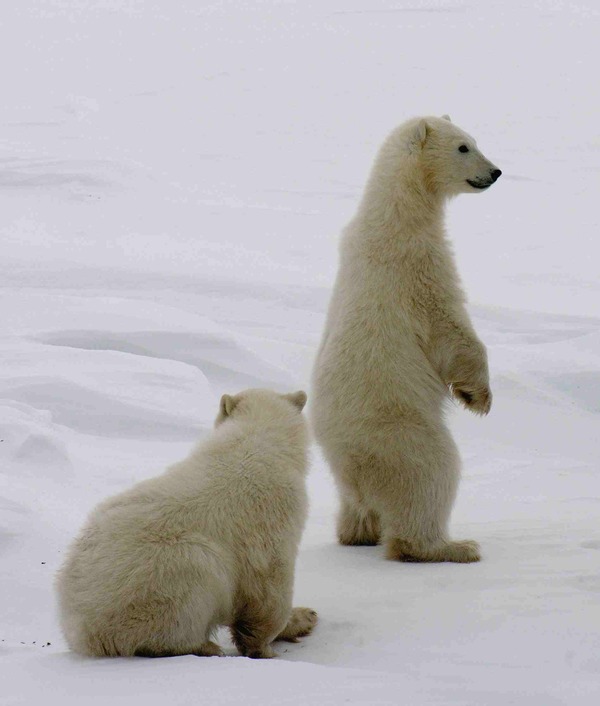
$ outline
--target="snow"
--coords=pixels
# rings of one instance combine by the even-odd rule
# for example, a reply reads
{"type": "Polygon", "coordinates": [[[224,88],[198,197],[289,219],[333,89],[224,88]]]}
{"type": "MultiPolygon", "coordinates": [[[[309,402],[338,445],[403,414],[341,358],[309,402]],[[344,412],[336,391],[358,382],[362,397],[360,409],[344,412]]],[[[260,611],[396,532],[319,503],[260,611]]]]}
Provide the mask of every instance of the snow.
{"type": "Polygon", "coordinates": [[[600,9],[594,1],[335,0],[295,3],[28,0],[3,6],[0,47],[4,75],[0,138],[0,235],[3,243],[0,309],[0,481],[0,666],[1,704],[235,703],[586,706],[600,699],[600,421],[600,339],[597,200],[600,151],[596,73],[600,9]],[[412,115],[449,113],[505,172],[488,194],[460,197],[449,206],[448,223],[477,329],[489,348],[495,407],[483,421],[456,408],[449,419],[463,455],[464,477],[453,517],[453,534],[480,540],[485,557],[477,566],[386,563],[379,548],[345,548],[334,544],[335,488],[316,448],[310,478],[311,512],[297,566],[296,604],[316,608],[321,620],[314,634],[296,645],[281,644],[278,659],[259,663],[238,657],[222,635],[229,658],[87,660],[67,652],[57,624],[52,583],[66,546],[96,502],[177,461],[212,424],[220,394],[258,385],[288,390],[306,387],[336,267],[338,233],[355,208],[376,148],[393,126],[412,115]]]}

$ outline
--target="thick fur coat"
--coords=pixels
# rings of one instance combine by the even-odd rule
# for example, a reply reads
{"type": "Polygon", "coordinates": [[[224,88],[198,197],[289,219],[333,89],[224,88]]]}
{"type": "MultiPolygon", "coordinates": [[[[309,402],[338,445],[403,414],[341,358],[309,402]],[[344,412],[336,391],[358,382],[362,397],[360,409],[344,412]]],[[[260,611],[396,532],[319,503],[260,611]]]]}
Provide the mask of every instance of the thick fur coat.
{"type": "Polygon", "coordinates": [[[444,203],[452,195],[486,190],[502,173],[479,152],[474,140],[444,117],[412,119],[394,131],[380,149],[357,214],[344,232],[340,248],[340,266],[313,375],[312,420],[314,431],[335,476],[342,499],[337,532],[342,544],[385,544],[387,558],[403,560],[472,562],[480,558],[478,545],[472,541],[450,541],[447,528],[459,478],[459,454],[444,421],[444,406],[451,394],[473,412],[487,415],[491,402],[486,349],[476,335],[465,307],[465,300],[444,227],[444,203]]]}
{"type": "Polygon", "coordinates": [[[295,640],[311,631],[316,622],[316,612],[305,608],[291,608],[295,561],[307,510],[305,483],[307,460],[307,433],[302,411],[307,397],[303,392],[281,395],[265,390],[250,390],[235,396],[223,395],[214,433],[184,460],[169,468],[166,472],[102,503],[93,513],[70,551],[57,581],[62,626],[70,648],[82,654],[102,656],[165,656],[186,654],[218,655],[222,650],[210,639],[218,626],[229,626],[235,643],[242,654],[252,657],[274,657],[271,643],[276,639],[295,640]]]}

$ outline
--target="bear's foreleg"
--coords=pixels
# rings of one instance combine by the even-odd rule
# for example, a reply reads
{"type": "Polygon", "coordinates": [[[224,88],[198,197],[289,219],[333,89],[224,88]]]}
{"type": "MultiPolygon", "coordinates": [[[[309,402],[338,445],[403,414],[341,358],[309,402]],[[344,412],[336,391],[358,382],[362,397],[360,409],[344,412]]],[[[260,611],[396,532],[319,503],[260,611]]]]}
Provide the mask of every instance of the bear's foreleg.
{"type": "Polygon", "coordinates": [[[491,410],[492,394],[490,389],[487,353],[485,346],[477,337],[470,325],[460,325],[449,318],[434,326],[434,334],[431,341],[432,357],[443,381],[449,388],[454,397],[473,413],[485,415],[491,410]]]}
{"type": "Polygon", "coordinates": [[[292,604],[294,561],[280,557],[277,565],[272,566],[268,575],[262,573],[247,581],[240,596],[236,619],[230,629],[233,641],[242,655],[253,658],[272,658],[277,656],[270,645],[277,637],[285,632],[290,620],[293,616],[292,604]]]}
{"type": "Polygon", "coordinates": [[[480,342],[475,340],[468,346],[460,345],[448,367],[445,381],[454,396],[468,409],[476,414],[485,415],[489,413],[492,401],[492,395],[489,382],[489,375],[486,348],[480,342]]]}

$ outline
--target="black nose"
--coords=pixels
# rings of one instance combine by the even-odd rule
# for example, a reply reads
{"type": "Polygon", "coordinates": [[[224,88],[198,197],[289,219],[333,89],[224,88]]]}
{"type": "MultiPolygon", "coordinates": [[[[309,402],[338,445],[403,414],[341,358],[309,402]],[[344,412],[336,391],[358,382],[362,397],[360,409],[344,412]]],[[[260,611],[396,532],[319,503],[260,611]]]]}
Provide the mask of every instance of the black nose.
{"type": "Polygon", "coordinates": [[[502,173],[500,169],[494,169],[491,173],[491,177],[494,183],[500,177],[502,173]]]}

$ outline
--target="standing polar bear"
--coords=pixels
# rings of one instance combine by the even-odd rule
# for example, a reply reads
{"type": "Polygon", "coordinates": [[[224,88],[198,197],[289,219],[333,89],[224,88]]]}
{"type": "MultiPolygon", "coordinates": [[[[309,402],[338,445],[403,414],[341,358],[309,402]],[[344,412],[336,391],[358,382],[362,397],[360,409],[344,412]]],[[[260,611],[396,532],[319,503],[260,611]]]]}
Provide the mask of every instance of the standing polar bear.
{"type": "Polygon", "coordinates": [[[459,453],[444,422],[444,406],[451,394],[475,414],[488,414],[491,404],[486,349],[476,335],[465,308],[465,300],[444,229],[444,203],[450,196],[486,190],[502,174],[477,148],[474,140],[444,116],[412,119],[395,130],[380,149],[357,214],[344,231],[340,247],[340,266],[313,375],[312,419],[314,431],[335,476],[342,500],[337,529],[340,543],[348,545],[384,544],[387,558],[395,560],[473,562],[481,557],[475,541],[451,541],[448,536],[448,523],[459,480],[459,453]]]}
{"type": "Polygon", "coordinates": [[[235,396],[223,395],[214,433],[190,455],[160,476],[141,483],[99,505],[70,551],[57,582],[62,627],[71,649],[84,654],[99,656],[166,656],[192,654],[209,656],[223,654],[211,638],[218,625],[229,625],[234,642],[243,655],[259,658],[275,657],[270,643],[276,639],[294,641],[310,632],[318,620],[315,612],[306,608],[291,608],[295,562],[307,509],[305,479],[307,460],[307,429],[301,412],[307,399],[304,392],[281,395],[265,390],[250,390],[235,396]]]}

